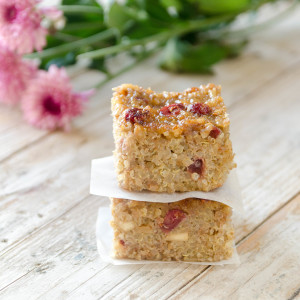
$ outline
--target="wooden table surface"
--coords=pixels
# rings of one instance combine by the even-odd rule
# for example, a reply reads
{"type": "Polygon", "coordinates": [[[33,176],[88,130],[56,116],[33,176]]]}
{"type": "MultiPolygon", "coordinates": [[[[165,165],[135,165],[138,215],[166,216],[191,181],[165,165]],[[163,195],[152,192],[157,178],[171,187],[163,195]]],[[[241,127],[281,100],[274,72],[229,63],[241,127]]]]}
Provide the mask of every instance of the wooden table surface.
{"type": "MultiPolygon", "coordinates": [[[[84,115],[75,121],[73,131],[48,133],[34,129],[22,121],[20,112],[0,105],[0,299],[201,299],[295,299],[300,297],[300,218],[300,12],[299,8],[286,19],[272,28],[254,35],[250,44],[242,56],[237,59],[224,61],[216,65],[214,76],[188,75],[175,75],[156,69],[156,58],[152,58],[105,85],[91,101],[84,115]],[[115,266],[100,262],[96,248],[95,225],[99,204],[107,199],[89,195],[90,163],[92,159],[110,155],[113,149],[112,124],[110,113],[111,87],[128,82],[159,90],[180,90],[208,82],[222,84],[224,98],[230,112],[232,137],[245,208],[245,215],[235,215],[237,249],[241,259],[241,266],[202,266],[179,263],[166,264],[115,266]]],[[[74,85],[77,89],[88,87],[102,77],[96,72],[78,72],[70,70],[74,85]]]]}

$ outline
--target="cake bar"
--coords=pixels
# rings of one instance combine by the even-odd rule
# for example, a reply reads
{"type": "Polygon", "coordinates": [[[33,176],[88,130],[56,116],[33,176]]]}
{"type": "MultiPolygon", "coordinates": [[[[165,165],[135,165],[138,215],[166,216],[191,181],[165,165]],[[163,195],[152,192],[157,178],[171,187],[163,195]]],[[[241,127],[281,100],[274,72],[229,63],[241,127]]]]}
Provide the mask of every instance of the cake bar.
{"type": "Polygon", "coordinates": [[[229,133],[229,120],[221,94],[221,87],[213,84],[204,85],[188,89],[182,93],[172,92],[155,93],[150,89],[146,89],[130,84],[124,84],[114,89],[112,100],[112,107],[115,147],[114,156],[119,185],[123,188],[132,191],[138,191],[147,190],[157,192],[181,192],[198,190],[203,191],[209,191],[223,185],[230,170],[235,167],[234,159],[229,133]]]}
{"type": "Polygon", "coordinates": [[[214,262],[224,260],[230,258],[233,253],[233,247],[234,233],[231,221],[231,217],[232,209],[227,205],[214,201],[192,198],[170,203],[155,203],[121,199],[111,198],[113,220],[110,222],[114,230],[114,254],[116,258],[127,259],[163,261],[185,261],[214,262]]]}

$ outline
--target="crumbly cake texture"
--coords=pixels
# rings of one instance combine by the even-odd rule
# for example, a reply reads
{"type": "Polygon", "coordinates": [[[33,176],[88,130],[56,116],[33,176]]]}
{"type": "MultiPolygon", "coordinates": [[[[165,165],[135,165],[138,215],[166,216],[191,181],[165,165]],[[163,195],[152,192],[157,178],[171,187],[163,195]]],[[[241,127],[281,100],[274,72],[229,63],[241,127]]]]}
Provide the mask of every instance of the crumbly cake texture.
{"type": "Polygon", "coordinates": [[[229,136],[229,120],[221,94],[221,87],[213,84],[204,85],[188,89],[182,93],[169,92],[159,93],[130,84],[124,84],[114,89],[112,100],[112,107],[114,135],[116,150],[114,151],[115,163],[119,185],[123,188],[132,191],[148,190],[158,192],[181,192],[197,190],[208,191],[221,186],[225,181],[230,170],[235,167],[232,145],[229,136]]]}
{"type": "Polygon", "coordinates": [[[214,201],[191,198],[171,203],[154,203],[130,200],[111,198],[113,220],[111,222],[114,232],[114,254],[116,258],[125,259],[168,261],[196,261],[215,262],[228,259],[233,255],[233,247],[234,233],[231,221],[231,217],[232,209],[227,205],[214,201]]]}

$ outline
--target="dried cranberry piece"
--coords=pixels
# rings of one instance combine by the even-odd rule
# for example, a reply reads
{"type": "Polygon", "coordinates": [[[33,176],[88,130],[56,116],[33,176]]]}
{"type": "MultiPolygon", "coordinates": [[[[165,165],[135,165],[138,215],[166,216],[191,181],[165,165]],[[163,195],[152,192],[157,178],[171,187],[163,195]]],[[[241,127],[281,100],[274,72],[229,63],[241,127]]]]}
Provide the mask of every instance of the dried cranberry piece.
{"type": "Polygon", "coordinates": [[[164,220],[162,224],[160,224],[160,227],[162,231],[167,233],[174,229],[174,228],[178,226],[178,225],[186,216],[186,215],[182,210],[178,209],[172,209],[168,211],[164,218],[164,220]]]}
{"type": "Polygon", "coordinates": [[[125,114],[125,119],[126,121],[130,121],[133,125],[135,123],[139,123],[141,124],[145,119],[148,114],[148,111],[146,111],[146,112],[141,109],[135,108],[131,108],[133,109],[128,109],[125,114]]]}
{"type": "Polygon", "coordinates": [[[221,131],[218,127],[214,127],[210,132],[209,136],[215,139],[220,135],[221,131]]]}
{"type": "Polygon", "coordinates": [[[160,113],[164,115],[169,116],[173,114],[173,115],[177,115],[181,112],[180,111],[185,109],[185,106],[181,103],[175,103],[177,104],[172,104],[161,108],[159,111],[160,113]]]}
{"type": "Polygon", "coordinates": [[[203,159],[196,159],[193,164],[189,165],[187,169],[188,171],[188,172],[192,173],[196,173],[200,175],[201,176],[203,172],[204,168],[204,164],[203,159]]]}
{"type": "Polygon", "coordinates": [[[124,240],[121,240],[119,241],[122,246],[125,246],[125,244],[124,240]]]}
{"type": "Polygon", "coordinates": [[[206,104],[202,103],[195,103],[191,105],[190,111],[193,113],[200,115],[207,115],[212,113],[212,109],[206,104]]]}

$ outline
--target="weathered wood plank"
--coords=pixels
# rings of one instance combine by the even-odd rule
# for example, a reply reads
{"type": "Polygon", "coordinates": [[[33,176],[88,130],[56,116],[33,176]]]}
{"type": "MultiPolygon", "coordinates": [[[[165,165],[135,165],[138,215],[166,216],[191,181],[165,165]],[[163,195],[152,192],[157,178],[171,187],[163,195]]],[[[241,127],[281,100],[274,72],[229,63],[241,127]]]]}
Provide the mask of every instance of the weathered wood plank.
{"type": "MultiPolygon", "coordinates": [[[[56,133],[50,137],[48,137],[41,143],[32,148],[30,147],[18,156],[14,157],[2,165],[3,169],[1,187],[0,191],[1,195],[8,194],[11,196],[3,198],[6,208],[10,201],[15,201],[15,208],[20,204],[16,200],[21,192],[30,192],[28,196],[31,200],[33,195],[30,191],[35,189],[43,183],[44,187],[51,182],[58,182],[53,178],[57,177],[57,171],[65,167],[60,167],[64,162],[65,156],[68,161],[68,152],[71,147],[78,147],[78,143],[84,143],[84,135],[79,129],[71,133],[56,133]],[[66,148],[59,149],[55,147],[55,143],[58,145],[66,144],[66,148]],[[35,162],[32,161],[34,156],[35,162]],[[53,149],[57,149],[53,153],[53,149]],[[61,156],[58,152],[62,152],[61,156]],[[56,137],[59,137],[56,142],[56,137]],[[73,146],[70,145],[74,142],[73,146]]],[[[235,74],[234,69],[241,73],[237,73],[240,78],[236,77],[229,79],[228,88],[230,95],[227,102],[237,101],[242,95],[236,87],[244,86],[246,91],[251,94],[251,90],[255,88],[255,85],[248,82],[243,79],[244,77],[255,78],[256,67],[262,63],[266,63],[263,67],[268,70],[270,66],[275,65],[276,57],[285,57],[279,50],[274,50],[272,55],[266,61],[266,52],[263,59],[259,59],[255,64],[251,59],[232,61],[229,63],[225,62],[225,69],[229,70],[227,74],[235,74]],[[254,66],[249,74],[249,67],[254,66]],[[242,64],[244,68],[237,67],[242,64]],[[235,92],[239,95],[234,97],[235,92]],[[246,81],[248,88],[245,87],[246,81]],[[232,67],[232,71],[228,69],[232,67]]],[[[106,89],[99,92],[98,96],[92,102],[87,114],[86,114],[75,123],[80,127],[92,122],[95,120],[95,124],[98,124],[99,128],[112,128],[106,117],[109,112],[109,98],[110,90],[106,89]]],[[[183,78],[175,75],[170,82],[169,73],[159,72],[166,79],[164,80],[158,76],[159,81],[164,82],[171,90],[174,85],[189,85],[187,81],[189,77],[183,78]],[[168,78],[169,82],[165,82],[168,78]],[[181,81],[179,84],[179,77],[181,81]]],[[[16,213],[13,218],[2,223],[4,228],[9,224],[20,224],[17,220],[29,218],[28,214],[21,217],[16,213]]],[[[46,218],[42,219],[37,216],[44,213],[36,210],[35,214],[29,216],[35,220],[31,222],[34,227],[45,222],[46,218]]],[[[76,80],[80,80],[82,86],[85,86],[98,76],[93,74],[92,79],[90,76],[74,78],[76,86],[76,80]]],[[[142,72],[142,68],[146,67],[141,64],[136,71],[136,74],[147,74],[149,82],[154,75],[150,72],[142,72]]],[[[110,83],[112,86],[117,84],[133,74],[129,74],[110,83]]],[[[95,151],[93,155],[84,158],[87,162],[91,157],[101,156],[100,152],[95,151]]],[[[193,76],[192,82],[196,84],[196,80],[203,77],[193,76]]],[[[15,240],[11,237],[8,244],[1,244],[5,247],[15,240]]],[[[36,194],[40,197],[40,190],[36,190],[36,194]]],[[[224,76],[220,70],[217,76],[224,76]]],[[[268,76],[275,70],[271,68],[268,76]]],[[[259,48],[262,52],[264,48],[260,46],[259,48]]],[[[25,211],[16,208],[15,211],[25,211]]],[[[59,184],[63,186],[63,182],[59,181],[59,184]]],[[[25,195],[24,202],[28,202],[25,195]]],[[[13,230],[14,234],[17,234],[17,230],[13,230]]],[[[109,142],[112,150],[112,141],[109,142]]],[[[46,206],[43,206],[45,211],[47,211],[46,206]]],[[[151,66],[146,65],[147,70],[151,66]]],[[[98,136],[96,130],[94,130],[96,136],[98,136]]],[[[52,202],[54,210],[55,202],[52,202]]],[[[265,74],[263,71],[258,74],[265,74]]],[[[265,82],[269,77],[265,77],[265,82]]],[[[22,230],[26,229],[22,225],[22,230]]],[[[35,129],[29,129],[30,132],[35,129]]],[[[101,144],[97,147],[101,148],[101,144]]],[[[109,149],[106,153],[110,153],[109,149]]],[[[87,172],[85,176],[89,176],[87,172]]],[[[226,93],[226,89],[223,91],[226,93]]],[[[87,147],[93,147],[92,145],[87,147]]]]}
{"type": "MultiPolygon", "coordinates": [[[[224,82],[224,94],[228,104],[234,104],[231,109],[233,136],[235,149],[238,153],[239,171],[247,203],[247,215],[238,221],[237,234],[239,238],[252,231],[255,227],[299,190],[299,141],[295,138],[299,133],[297,119],[297,112],[300,104],[296,102],[298,73],[295,69],[280,75],[283,70],[289,71],[294,63],[297,66],[299,47],[296,32],[292,32],[288,39],[281,44],[281,37],[275,36],[269,47],[264,41],[250,46],[248,52],[238,60],[220,63],[217,67],[218,75],[213,77],[199,76],[180,76],[154,71],[153,60],[149,60],[135,69],[108,84],[91,103],[86,115],[76,121],[77,130],[70,134],[56,133],[31,147],[31,141],[13,144],[9,151],[4,151],[3,159],[17,151],[17,154],[6,160],[0,175],[5,172],[1,179],[8,196],[3,196],[0,205],[11,213],[0,214],[0,240],[9,241],[1,243],[6,252],[1,259],[1,269],[7,270],[0,280],[1,284],[11,284],[1,295],[14,299],[32,299],[33,291],[40,286],[33,295],[44,299],[65,298],[72,292],[72,299],[77,298],[93,299],[105,294],[107,298],[121,294],[128,296],[131,291],[133,297],[161,297],[169,295],[201,273],[201,268],[197,267],[176,266],[174,275],[169,272],[159,273],[159,267],[140,266],[126,267],[98,266],[95,262],[97,255],[95,251],[87,253],[83,262],[76,265],[68,260],[61,264],[61,257],[76,257],[80,250],[71,246],[74,240],[86,239],[95,246],[94,236],[90,235],[94,224],[97,206],[97,200],[88,206],[83,198],[88,194],[89,167],[87,163],[91,158],[110,153],[112,146],[110,120],[108,116],[110,92],[108,88],[128,80],[145,86],[145,81],[155,89],[181,89],[191,85],[198,85],[199,81],[224,82]],[[38,256],[28,258],[28,248],[38,252],[38,256]],[[102,279],[105,283],[103,288],[99,283],[102,279]],[[22,179],[14,175],[17,170],[22,179]],[[82,218],[89,218],[89,222],[83,222],[82,218]],[[56,265],[48,264],[52,259],[56,265]],[[43,274],[37,276],[33,270],[43,274]],[[116,276],[115,272],[120,272],[121,276],[116,276]],[[78,229],[84,233],[78,235],[78,229]],[[45,251],[45,256],[39,253],[45,251]],[[68,228],[64,227],[65,221],[68,228]]],[[[15,126],[17,132],[18,126],[3,119],[0,111],[0,127],[4,130],[15,126]]],[[[13,128],[8,139],[1,140],[4,146],[16,135],[13,128]]],[[[26,128],[24,134],[31,134],[26,128]]],[[[89,76],[83,78],[90,80],[89,76]]]]}
{"type": "MultiPolygon", "coordinates": [[[[238,154],[237,159],[239,166],[239,173],[243,190],[246,211],[244,216],[236,215],[236,232],[237,240],[241,239],[255,228],[268,216],[299,191],[300,183],[300,141],[294,137],[300,136],[300,129],[297,125],[299,117],[300,105],[296,91],[296,87],[290,89],[291,79],[300,77],[300,70],[295,66],[294,71],[289,74],[282,74],[282,77],[258,90],[256,94],[248,97],[231,109],[231,115],[233,122],[232,132],[235,140],[235,148],[238,154]],[[284,124],[277,122],[277,116],[281,116],[281,120],[284,124]],[[293,128],[292,134],[286,132],[288,128],[293,128]],[[286,107],[291,109],[283,113],[286,107]],[[270,117],[265,117],[267,111],[270,117]],[[273,125],[273,131],[268,130],[273,125]],[[243,138],[246,132],[247,139],[243,138]],[[267,133],[267,135],[258,133],[258,132],[267,133]],[[286,101],[281,101],[284,96],[286,101]],[[280,138],[281,143],[277,143],[280,138]]],[[[107,299],[125,299],[129,295],[134,294],[143,299],[156,299],[160,299],[172,294],[180,285],[184,285],[202,272],[206,268],[195,266],[182,266],[172,267],[172,275],[167,267],[155,267],[146,265],[132,276],[122,282],[107,295],[107,299]],[[155,280],[156,271],[160,268],[162,274],[159,280],[155,280]],[[150,274],[144,278],[139,275],[145,272],[150,274]]],[[[80,289],[83,297],[86,290],[102,278],[100,273],[80,289]]]]}
{"type": "Polygon", "coordinates": [[[0,109],[0,161],[8,157],[17,151],[23,148],[39,139],[46,134],[45,132],[36,130],[32,130],[29,125],[23,122],[21,115],[19,111],[12,108],[1,106],[0,109]]]}
{"type": "Polygon", "coordinates": [[[22,242],[22,238],[26,237],[38,228],[44,224],[55,218],[89,194],[90,160],[94,158],[98,155],[105,156],[110,154],[113,146],[112,135],[111,131],[106,129],[103,125],[108,123],[110,118],[108,112],[103,110],[104,115],[102,121],[91,125],[87,129],[67,135],[61,133],[57,133],[50,136],[43,142],[45,148],[41,151],[40,147],[35,147],[25,150],[20,154],[14,157],[13,161],[8,161],[2,164],[2,173],[0,171],[1,191],[10,193],[10,196],[4,197],[0,204],[1,209],[9,210],[11,213],[4,213],[0,214],[0,240],[5,240],[5,243],[0,243],[2,251],[13,244],[22,242]]]}
{"type": "MultiPolygon", "coordinates": [[[[237,158],[239,162],[242,185],[246,192],[246,198],[248,202],[246,215],[243,220],[239,220],[238,229],[238,237],[241,238],[247,234],[275,210],[289,199],[299,188],[299,179],[296,175],[299,168],[294,158],[300,157],[300,150],[299,143],[293,142],[298,133],[297,127],[299,103],[295,85],[290,88],[290,83],[293,78],[298,78],[300,72],[296,66],[288,75],[285,74],[272,83],[267,84],[264,89],[259,89],[256,94],[251,95],[239,104],[232,107],[231,112],[232,119],[235,124],[232,128],[233,136],[235,140],[235,148],[241,149],[237,158]],[[268,177],[270,194],[265,194],[263,187],[266,177],[256,175],[265,172],[268,177]],[[271,158],[267,150],[277,142],[280,137],[281,142],[271,158]],[[287,133],[286,128],[276,121],[279,114],[281,116],[281,120],[287,124],[288,128],[295,130],[287,133]],[[287,192],[283,194],[277,193],[275,189],[278,184],[280,178],[282,189],[287,188],[287,192]],[[249,170],[249,156],[252,152],[256,153],[256,159],[249,170]],[[274,129],[267,137],[262,134],[257,135],[257,131],[266,132],[272,125],[274,129]],[[244,132],[243,128],[247,130],[247,140],[243,140],[244,132]],[[288,98],[285,102],[280,99],[284,96],[288,98]],[[290,151],[291,142],[295,150],[290,151]],[[271,117],[265,117],[266,110],[271,117]],[[251,121],[256,126],[250,126],[251,121]],[[283,110],[289,106],[290,110],[283,110]],[[255,139],[255,143],[251,142],[255,139]]],[[[83,283],[75,289],[73,296],[84,297],[82,296],[93,297],[88,293],[92,290],[95,295],[100,296],[106,294],[107,298],[132,293],[146,298],[159,289],[157,297],[170,294],[176,289],[199,274],[202,269],[194,266],[178,265],[171,277],[169,272],[163,272],[160,278],[155,280],[156,268],[152,266],[135,266],[137,272],[132,275],[113,280],[114,276],[114,270],[119,270],[118,267],[109,266],[104,273],[95,271],[90,280],[83,283]],[[105,288],[96,284],[102,280],[106,280],[105,288]],[[141,274],[150,275],[141,278],[141,274]]],[[[18,265],[19,261],[23,256],[24,247],[31,247],[48,249],[47,240],[41,239],[48,227],[53,227],[51,222],[44,228],[34,233],[18,246],[9,250],[2,258],[7,265],[7,257],[11,257],[9,265],[18,265]]],[[[66,274],[60,274],[58,267],[50,270],[44,275],[49,285],[49,293],[57,296],[61,293],[60,284],[66,274]],[[52,285],[56,288],[51,291],[52,285]]],[[[31,273],[24,274],[24,266],[5,276],[10,279],[24,276],[5,291],[5,295],[12,295],[16,292],[11,288],[18,284],[31,285],[33,278],[31,273]]],[[[81,151],[86,154],[98,150],[93,144],[85,143],[81,151]]],[[[68,272],[69,280],[76,275],[77,269],[71,265],[65,267],[68,272]],[[72,271],[75,275],[71,275],[72,271]]],[[[71,150],[67,147],[71,140],[64,146],[63,139],[58,141],[63,152],[71,150]]],[[[96,122],[84,129],[88,132],[96,127],[96,122]]],[[[33,203],[38,204],[38,194],[30,199],[33,203]]],[[[68,179],[74,174],[78,177],[78,173],[81,169],[66,175],[68,179]]],[[[78,220],[76,218],[70,221],[73,225],[77,224],[78,220]]],[[[96,206],[92,208],[87,207],[85,211],[95,210],[96,206]]],[[[70,163],[69,170],[71,171],[74,166],[70,163]]],[[[83,167],[84,160],[78,163],[83,167]]],[[[57,153],[53,153],[53,158],[57,157],[57,153]]],[[[122,267],[125,274],[127,267],[122,267]]],[[[82,180],[79,176],[80,180],[76,181],[76,185],[82,180]]],[[[58,140],[54,137],[52,142],[58,140]]],[[[65,290],[66,286],[61,283],[65,290]]],[[[16,162],[21,164],[21,160],[16,162]]],[[[128,271],[128,275],[132,274],[128,271]]]]}
{"type": "MultiPolygon", "coordinates": [[[[67,277],[71,266],[72,271],[77,270],[97,258],[96,246],[94,239],[94,231],[90,228],[94,228],[95,218],[97,211],[97,207],[102,199],[90,196],[78,204],[68,213],[64,213],[50,224],[40,230],[40,234],[36,234],[27,238],[18,248],[14,248],[2,258],[10,267],[0,274],[1,289],[17,278],[13,275],[18,273],[21,276],[28,276],[34,279],[36,286],[34,287],[30,284],[22,284],[18,287],[14,287],[15,296],[10,299],[20,299],[23,294],[23,299],[31,299],[47,289],[49,282],[45,280],[45,275],[55,268],[58,273],[53,273],[53,280],[63,277],[67,277]],[[22,255],[18,255],[21,251],[22,255]],[[18,272],[22,269],[22,273],[18,272]]],[[[98,271],[105,268],[106,264],[100,262],[88,271],[95,271],[95,266],[98,271]]],[[[2,299],[9,299],[9,294],[2,299]]]]}
{"type": "Polygon", "coordinates": [[[99,199],[99,197],[89,196],[75,206],[68,212],[64,214],[40,230],[40,231],[24,240],[22,244],[8,252],[5,256],[0,258],[1,262],[11,266],[4,272],[0,273],[0,298],[7,299],[34,299],[39,297],[42,299],[51,299],[42,292],[48,291],[49,284],[58,287],[65,279],[67,284],[65,292],[63,289],[57,296],[52,299],[65,298],[66,290],[69,295],[69,289],[75,290],[96,274],[100,272],[104,275],[101,283],[103,290],[110,289],[114,281],[121,281],[142,266],[120,267],[108,266],[100,261],[96,249],[94,231],[97,209],[101,201],[109,201],[106,199],[99,199]],[[15,274],[19,274],[19,280],[16,280],[15,274]],[[25,277],[30,281],[22,282],[25,277]],[[10,287],[13,287],[13,293],[10,293],[10,287]],[[114,276],[110,275],[115,272],[114,276]],[[22,269],[22,273],[18,272],[22,269]],[[8,285],[8,289],[4,288],[8,285]]]}
{"type": "Polygon", "coordinates": [[[241,266],[228,268],[212,267],[206,272],[197,277],[181,290],[170,298],[171,299],[242,299],[290,299],[296,293],[300,286],[300,277],[297,275],[300,267],[300,256],[299,247],[300,233],[299,229],[300,225],[300,195],[298,195],[268,220],[238,247],[242,262],[241,266]]]}

